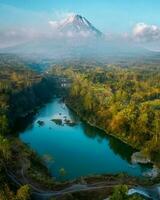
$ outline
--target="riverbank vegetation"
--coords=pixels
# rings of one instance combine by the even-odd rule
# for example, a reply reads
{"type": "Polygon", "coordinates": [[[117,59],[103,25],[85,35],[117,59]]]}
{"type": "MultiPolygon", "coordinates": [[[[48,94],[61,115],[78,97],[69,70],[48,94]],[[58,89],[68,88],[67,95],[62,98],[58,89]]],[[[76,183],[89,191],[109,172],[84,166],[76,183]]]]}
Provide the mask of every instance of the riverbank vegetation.
{"type": "MultiPolygon", "coordinates": [[[[67,99],[67,103],[86,120],[90,123],[114,134],[121,139],[140,149],[147,154],[154,158],[155,162],[159,162],[159,146],[158,142],[159,136],[159,113],[159,74],[156,68],[151,73],[154,77],[150,76],[150,72],[141,72],[134,70],[115,68],[93,68],[81,67],[83,68],[61,69],[53,68],[54,75],[64,76],[68,77],[72,83],[69,94],[67,99]]],[[[51,177],[42,160],[26,145],[20,142],[12,128],[19,118],[24,118],[29,114],[36,112],[37,108],[50,99],[54,93],[55,84],[49,73],[44,75],[33,71],[29,68],[18,58],[14,56],[4,55],[0,55],[0,200],[26,200],[30,199],[33,188],[37,188],[41,191],[49,190],[60,190],[82,181],[78,180],[72,182],[56,183],[51,177]]],[[[130,178],[125,178],[108,175],[109,176],[101,176],[99,182],[105,180],[106,184],[110,184],[110,180],[114,179],[115,184],[123,183],[134,185],[138,182],[130,178]]],[[[102,194],[111,194],[113,190],[94,191],[95,198],[104,196],[102,194]]],[[[96,177],[91,179],[87,178],[83,181],[90,184],[98,181],[96,177]]],[[[87,197],[85,193],[82,193],[75,197],[82,200],[87,197]]],[[[66,120],[65,122],[72,126],[76,123],[66,120]]],[[[62,175],[66,173],[62,167],[60,171],[62,175]]],[[[44,125],[43,121],[39,121],[40,126],[44,125]]],[[[94,195],[90,190],[89,195],[94,195]]]]}
{"type": "Polygon", "coordinates": [[[54,85],[51,79],[48,79],[42,75],[35,72],[28,68],[15,56],[13,56],[2,54],[0,57],[0,200],[25,200],[29,199],[30,193],[30,187],[27,185],[25,185],[24,176],[26,176],[33,180],[31,182],[37,181],[37,177],[42,177],[38,184],[47,186],[53,184],[52,179],[49,174],[47,170],[41,160],[37,158],[36,154],[32,151],[24,144],[21,143],[13,131],[13,127],[17,119],[26,116],[30,113],[34,112],[35,108],[39,106],[51,98],[53,94],[54,85]]]}
{"type": "Polygon", "coordinates": [[[129,190],[127,185],[119,185],[115,187],[111,196],[110,195],[110,200],[142,200],[144,199],[140,196],[136,194],[130,195],[128,195],[128,190],[129,190]]]}
{"type": "Polygon", "coordinates": [[[0,199],[3,200],[26,200],[30,199],[30,189],[28,185],[21,186],[17,191],[15,194],[12,190],[11,192],[10,188],[7,186],[9,185],[7,185],[3,186],[0,190],[0,199]]]}
{"type": "Polygon", "coordinates": [[[82,68],[78,67],[66,68],[55,68],[50,71],[52,73],[69,78],[72,82],[67,99],[68,105],[73,109],[84,119],[94,126],[100,127],[104,130],[136,148],[141,150],[142,153],[148,156],[158,165],[160,165],[160,142],[159,144],[160,136],[160,67],[156,66],[133,66],[129,67],[107,66],[105,68],[95,67],[86,68],[87,66],[82,68]]]}

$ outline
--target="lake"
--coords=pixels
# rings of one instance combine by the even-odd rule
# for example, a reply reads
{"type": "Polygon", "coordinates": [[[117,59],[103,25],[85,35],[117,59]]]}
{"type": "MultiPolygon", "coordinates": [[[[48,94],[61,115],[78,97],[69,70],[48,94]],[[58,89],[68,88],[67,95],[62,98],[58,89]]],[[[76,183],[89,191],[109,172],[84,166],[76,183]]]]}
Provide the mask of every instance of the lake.
{"type": "Polygon", "coordinates": [[[125,172],[129,175],[137,176],[141,176],[145,171],[150,168],[146,165],[132,164],[130,159],[133,152],[136,152],[131,147],[125,144],[119,140],[113,137],[108,135],[102,131],[96,128],[91,127],[84,122],[74,113],[58,98],[54,98],[54,99],[43,107],[39,111],[34,118],[30,123],[25,130],[21,131],[19,135],[20,138],[23,142],[28,144],[31,148],[37,152],[37,154],[43,158],[46,165],[51,172],[52,176],[59,180],[66,179],[66,180],[78,178],[78,177],[96,174],[113,174],[125,172]],[[73,126],[64,123],[64,119],[69,119],[77,123],[73,126]],[[62,119],[63,123],[59,124],[55,123],[52,119],[62,119]],[[45,122],[40,124],[39,125],[38,121],[45,122]]]}

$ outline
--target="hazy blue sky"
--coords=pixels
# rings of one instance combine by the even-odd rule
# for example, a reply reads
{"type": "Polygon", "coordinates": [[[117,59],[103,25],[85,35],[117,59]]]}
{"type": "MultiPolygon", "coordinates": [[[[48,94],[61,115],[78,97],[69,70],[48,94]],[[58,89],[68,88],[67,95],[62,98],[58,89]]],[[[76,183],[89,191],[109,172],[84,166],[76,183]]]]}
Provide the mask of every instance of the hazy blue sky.
{"type": "Polygon", "coordinates": [[[36,24],[45,23],[45,18],[47,19],[54,20],[58,15],[62,15],[68,12],[72,12],[80,14],[84,16],[92,22],[96,27],[105,32],[121,32],[130,31],[134,24],[141,22],[149,24],[153,24],[160,25],[160,0],[0,0],[0,21],[1,27],[9,25],[15,26],[25,24],[36,24]],[[42,16],[38,20],[35,16],[33,19],[34,13],[37,17],[38,15],[42,16]],[[27,11],[31,15],[27,17],[27,11]]]}
{"type": "Polygon", "coordinates": [[[108,36],[108,38],[116,39],[118,38],[121,42],[121,37],[127,41],[131,40],[134,42],[151,42],[159,46],[160,42],[160,0],[0,0],[0,47],[3,47],[16,44],[17,43],[32,39],[41,38],[48,34],[53,34],[50,26],[49,27],[50,22],[56,21],[66,17],[72,13],[79,14],[85,17],[97,28],[108,36]]]}

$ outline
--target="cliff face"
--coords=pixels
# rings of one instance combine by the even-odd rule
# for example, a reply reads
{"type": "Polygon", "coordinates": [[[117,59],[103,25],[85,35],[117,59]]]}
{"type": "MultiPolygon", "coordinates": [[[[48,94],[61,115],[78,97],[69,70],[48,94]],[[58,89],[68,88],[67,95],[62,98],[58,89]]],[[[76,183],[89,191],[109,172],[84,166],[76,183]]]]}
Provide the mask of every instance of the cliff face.
{"type": "Polygon", "coordinates": [[[55,94],[56,90],[55,84],[56,84],[53,79],[43,78],[41,78],[43,79],[39,82],[31,86],[24,89],[19,92],[15,93],[10,96],[9,104],[10,106],[9,113],[8,113],[11,125],[13,125],[16,119],[27,116],[29,113],[33,112],[36,107],[41,105],[51,99],[54,94],[55,94]]]}

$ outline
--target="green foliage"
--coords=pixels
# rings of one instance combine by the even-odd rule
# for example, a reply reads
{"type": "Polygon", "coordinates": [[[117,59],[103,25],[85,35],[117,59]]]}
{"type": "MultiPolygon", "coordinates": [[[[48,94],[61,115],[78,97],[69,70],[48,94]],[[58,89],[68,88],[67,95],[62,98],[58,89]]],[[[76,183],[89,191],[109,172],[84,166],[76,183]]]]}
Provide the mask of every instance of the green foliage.
{"type": "Polygon", "coordinates": [[[9,132],[9,128],[11,123],[12,124],[14,119],[10,117],[17,114],[19,110],[23,110],[23,106],[24,108],[26,101],[25,103],[24,94],[18,97],[21,98],[22,108],[20,102],[18,102],[18,98],[15,98],[17,100],[13,100],[15,95],[17,95],[23,91],[30,88],[32,86],[37,84],[42,80],[42,76],[34,72],[26,67],[20,59],[15,56],[12,56],[0,54],[0,134],[5,134],[9,132]],[[15,101],[17,101],[17,107],[15,101]]]}
{"type": "Polygon", "coordinates": [[[0,135],[0,160],[3,160],[8,161],[11,157],[11,146],[9,140],[4,137],[0,135]]]}
{"type": "Polygon", "coordinates": [[[119,185],[115,187],[112,196],[111,194],[110,200],[143,200],[143,198],[137,195],[130,195],[132,196],[127,195],[128,190],[128,186],[126,185],[119,185]]]}
{"type": "Polygon", "coordinates": [[[128,187],[125,185],[118,185],[120,186],[116,186],[114,189],[112,196],[111,195],[110,200],[127,200],[128,199],[127,190],[128,192],[128,187]]]}
{"type": "Polygon", "coordinates": [[[14,193],[12,192],[8,186],[8,185],[5,184],[4,186],[0,188],[0,200],[16,200],[14,193]]]}
{"type": "Polygon", "coordinates": [[[7,133],[8,129],[8,120],[6,116],[7,115],[1,115],[0,118],[0,134],[5,135],[3,134],[7,133]]]}
{"type": "MultiPolygon", "coordinates": [[[[6,170],[10,170],[15,172],[21,169],[22,165],[27,163],[29,167],[32,159],[32,152],[27,149],[20,141],[11,135],[11,130],[17,118],[28,113],[32,113],[36,106],[38,106],[46,100],[50,98],[53,92],[49,90],[53,88],[51,80],[50,82],[41,75],[33,71],[25,66],[21,59],[13,55],[4,54],[0,54],[0,200],[28,200],[30,192],[28,186],[24,186],[17,191],[17,195],[15,195],[15,190],[13,193],[13,188],[10,188],[10,183],[7,175],[6,170]]],[[[45,183],[52,182],[50,176],[45,176],[41,169],[36,166],[33,171],[33,174],[38,173],[39,179],[45,180],[45,183]],[[38,172],[37,168],[40,170],[38,172]]],[[[35,160],[36,163],[40,164],[40,161],[35,160]]]]}
{"type": "MultiPolygon", "coordinates": [[[[84,67],[83,70],[79,67],[75,68],[58,68],[58,75],[62,75],[67,77],[72,80],[72,83],[68,97],[68,104],[89,122],[104,129],[105,131],[110,132],[119,138],[139,149],[153,159],[159,157],[160,149],[160,142],[159,144],[160,137],[160,71],[158,67],[142,66],[139,67],[125,68],[115,67],[100,68],[96,67],[84,67]]],[[[53,73],[57,73],[55,69],[53,73]]]]}
{"type": "Polygon", "coordinates": [[[30,200],[30,187],[27,185],[22,186],[18,189],[16,194],[12,191],[10,189],[8,185],[4,185],[1,189],[0,187],[0,200],[30,200]]]}
{"type": "Polygon", "coordinates": [[[60,168],[59,171],[60,176],[66,176],[67,173],[65,169],[64,168],[60,168]]]}
{"type": "Polygon", "coordinates": [[[137,195],[134,195],[130,197],[129,200],[145,200],[143,198],[137,195]]]}
{"type": "Polygon", "coordinates": [[[22,186],[17,192],[17,195],[16,196],[17,200],[29,200],[30,198],[30,187],[27,185],[22,186]]]}

